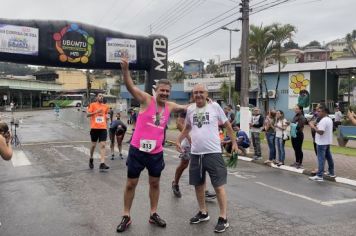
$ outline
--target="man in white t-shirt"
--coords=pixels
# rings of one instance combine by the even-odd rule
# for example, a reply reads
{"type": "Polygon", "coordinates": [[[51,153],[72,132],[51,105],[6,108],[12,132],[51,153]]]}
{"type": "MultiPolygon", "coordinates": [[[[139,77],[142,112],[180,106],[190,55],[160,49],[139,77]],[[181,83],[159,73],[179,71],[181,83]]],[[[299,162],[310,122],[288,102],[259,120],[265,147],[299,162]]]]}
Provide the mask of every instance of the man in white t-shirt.
{"type": "Polygon", "coordinates": [[[315,142],[317,145],[318,169],[317,175],[308,178],[311,180],[316,181],[323,181],[323,176],[325,160],[326,159],[328,163],[328,172],[326,175],[332,178],[336,178],[334,171],[334,164],[332,156],[330,150],[330,146],[333,140],[333,123],[332,119],[328,115],[328,110],[324,105],[319,105],[317,109],[317,113],[320,120],[316,126],[314,122],[309,123],[310,127],[315,130],[316,133],[315,138],[315,142]]]}
{"type": "Polygon", "coordinates": [[[227,202],[224,185],[226,184],[227,176],[227,170],[222,155],[218,128],[219,124],[223,124],[227,129],[228,136],[232,138],[232,151],[237,152],[238,148],[235,135],[229,122],[221,107],[216,102],[210,103],[207,102],[208,90],[203,84],[197,84],[193,90],[194,104],[188,107],[185,122],[185,126],[176,143],[178,151],[183,152],[181,145],[182,140],[189,134],[191,138],[191,158],[189,170],[189,183],[195,186],[196,195],[199,206],[199,213],[189,220],[191,224],[196,224],[210,219],[205,202],[204,186],[205,178],[205,173],[208,172],[213,186],[215,190],[219,204],[220,212],[217,225],[216,224],[214,232],[224,232],[229,225],[226,214],[227,202]]]}

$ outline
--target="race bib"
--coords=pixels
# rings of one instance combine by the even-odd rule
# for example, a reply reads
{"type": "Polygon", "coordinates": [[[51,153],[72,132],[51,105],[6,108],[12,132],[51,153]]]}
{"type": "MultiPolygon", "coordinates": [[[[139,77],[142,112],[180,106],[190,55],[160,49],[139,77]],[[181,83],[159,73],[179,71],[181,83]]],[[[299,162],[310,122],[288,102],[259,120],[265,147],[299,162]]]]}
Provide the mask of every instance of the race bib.
{"type": "Polygon", "coordinates": [[[140,140],[140,146],[139,150],[145,152],[150,152],[155,149],[156,145],[156,140],[140,140]]]}
{"type": "Polygon", "coordinates": [[[104,123],[104,117],[102,116],[98,116],[95,118],[95,122],[98,123],[104,123]]]}

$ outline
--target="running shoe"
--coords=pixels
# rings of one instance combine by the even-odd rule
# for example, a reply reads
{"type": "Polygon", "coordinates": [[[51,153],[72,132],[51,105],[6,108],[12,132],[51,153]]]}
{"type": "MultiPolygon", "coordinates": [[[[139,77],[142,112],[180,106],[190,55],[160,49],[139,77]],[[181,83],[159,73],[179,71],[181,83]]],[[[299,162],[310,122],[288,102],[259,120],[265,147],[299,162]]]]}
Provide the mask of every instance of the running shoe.
{"type": "Polygon", "coordinates": [[[89,161],[89,168],[92,169],[94,168],[93,158],[90,158],[89,161]]]}
{"type": "Polygon", "coordinates": [[[205,199],[208,200],[214,200],[216,198],[216,194],[214,193],[212,193],[207,190],[205,192],[205,199]]]}
{"type": "Polygon", "coordinates": [[[160,227],[166,227],[166,222],[161,218],[160,217],[157,213],[153,213],[150,217],[149,219],[149,223],[154,224],[160,227]]]}
{"type": "Polygon", "coordinates": [[[124,159],[122,153],[119,154],[119,155],[121,159],[124,159]]]}
{"type": "Polygon", "coordinates": [[[180,193],[179,185],[174,184],[174,180],[172,183],[172,189],[174,194],[177,198],[181,198],[182,196],[181,191],[180,193]]]}
{"type": "Polygon", "coordinates": [[[124,232],[129,227],[132,222],[130,217],[126,215],[124,216],[123,216],[121,221],[119,225],[117,227],[117,232],[124,232]]]}
{"type": "Polygon", "coordinates": [[[106,170],[110,168],[110,167],[105,164],[106,163],[101,163],[99,167],[100,170],[106,170]]]}
{"type": "Polygon", "coordinates": [[[225,219],[221,217],[219,217],[218,220],[217,225],[215,227],[214,231],[218,233],[222,233],[223,232],[229,227],[229,223],[228,223],[227,219],[225,219]]]}
{"type": "Polygon", "coordinates": [[[328,172],[324,174],[326,175],[326,176],[331,178],[335,178],[337,176],[335,174],[331,174],[328,172]]]}
{"type": "Polygon", "coordinates": [[[309,179],[313,181],[322,182],[323,181],[323,177],[320,177],[316,175],[312,177],[309,177],[309,179]]]}
{"type": "Polygon", "coordinates": [[[208,212],[204,214],[200,211],[194,216],[194,217],[190,219],[190,223],[193,224],[197,224],[201,222],[208,221],[210,218],[208,214],[208,212]]]}
{"type": "Polygon", "coordinates": [[[111,160],[114,160],[114,154],[111,155],[111,160]]]}

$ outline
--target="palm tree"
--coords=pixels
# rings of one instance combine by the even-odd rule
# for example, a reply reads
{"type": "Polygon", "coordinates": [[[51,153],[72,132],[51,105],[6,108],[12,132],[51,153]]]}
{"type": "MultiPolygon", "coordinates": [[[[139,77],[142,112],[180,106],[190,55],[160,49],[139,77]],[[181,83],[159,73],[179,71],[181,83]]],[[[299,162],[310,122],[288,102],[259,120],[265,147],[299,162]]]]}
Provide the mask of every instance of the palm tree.
{"type": "Polygon", "coordinates": [[[293,35],[296,31],[296,27],[292,25],[288,24],[282,25],[276,23],[271,26],[271,31],[273,43],[273,56],[278,62],[278,66],[277,81],[275,90],[276,92],[276,98],[274,104],[276,105],[277,98],[278,94],[278,88],[280,80],[281,63],[286,64],[286,58],[281,55],[282,53],[282,45],[288,38],[290,42],[291,40],[293,35]]]}
{"type": "Polygon", "coordinates": [[[352,56],[356,56],[356,51],[353,46],[354,40],[355,42],[356,35],[356,31],[355,29],[352,33],[348,33],[345,38],[347,43],[348,48],[352,56]]]}
{"type": "MultiPolygon", "coordinates": [[[[255,60],[259,82],[259,95],[261,98],[262,90],[262,77],[264,70],[266,58],[269,56],[272,50],[272,41],[271,26],[259,26],[251,25],[249,35],[249,45],[250,56],[255,60]]],[[[266,86],[266,95],[267,103],[266,101],[265,111],[269,110],[268,109],[268,95],[267,97],[268,92],[266,86]]]]}

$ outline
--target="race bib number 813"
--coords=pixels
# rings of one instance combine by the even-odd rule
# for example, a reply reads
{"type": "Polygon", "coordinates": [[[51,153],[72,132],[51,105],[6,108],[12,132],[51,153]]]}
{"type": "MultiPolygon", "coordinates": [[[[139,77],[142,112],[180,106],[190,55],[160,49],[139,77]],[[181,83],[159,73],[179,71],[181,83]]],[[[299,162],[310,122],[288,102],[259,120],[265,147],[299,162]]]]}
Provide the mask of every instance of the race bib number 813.
{"type": "Polygon", "coordinates": [[[155,149],[156,145],[156,140],[140,140],[140,146],[139,150],[145,152],[150,152],[155,149]]]}

